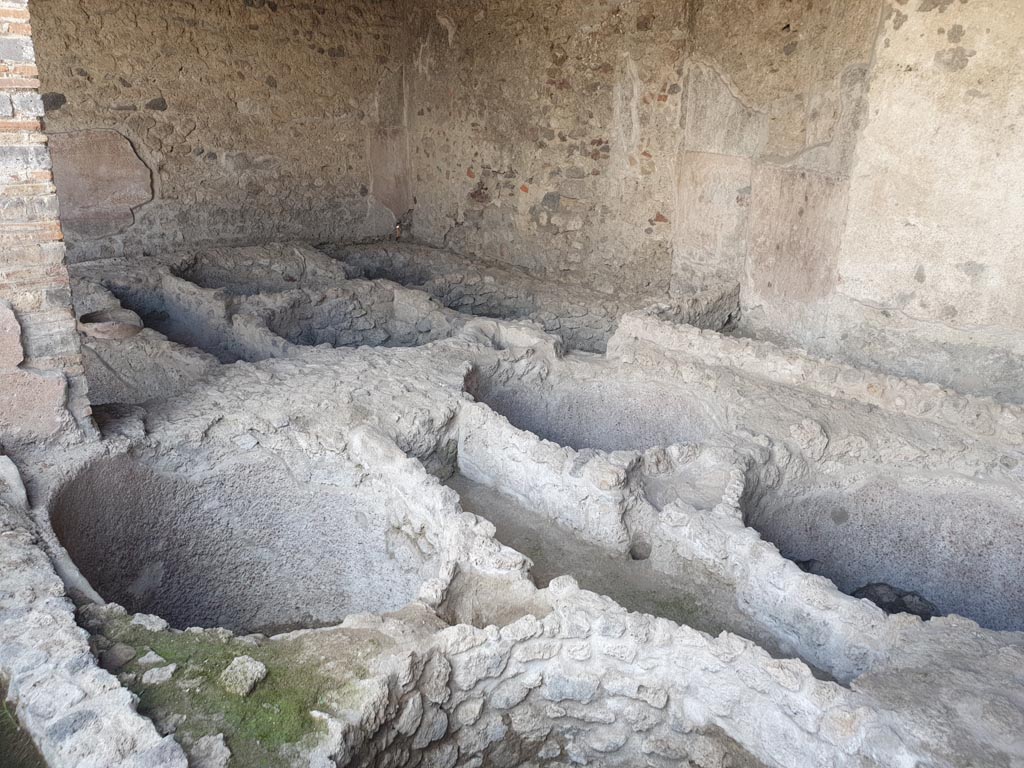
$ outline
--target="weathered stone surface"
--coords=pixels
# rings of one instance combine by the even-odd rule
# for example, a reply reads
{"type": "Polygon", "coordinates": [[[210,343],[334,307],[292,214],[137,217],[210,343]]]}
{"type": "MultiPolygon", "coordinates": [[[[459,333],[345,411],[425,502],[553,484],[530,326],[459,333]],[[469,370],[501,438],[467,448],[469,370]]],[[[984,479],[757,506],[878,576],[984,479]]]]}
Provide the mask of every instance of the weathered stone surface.
{"type": "MultiPolygon", "coordinates": [[[[564,345],[532,323],[467,319],[415,292],[345,278],[325,292],[280,251],[263,259],[236,260],[232,268],[95,262],[95,298],[133,302],[168,334],[217,354],[208,372],[136,409],[108,408],[104,444],[45,452],[28,485],[69,550],[85,540],[132,600],[164,582],[164,553],[131,574],[122,561],[152,545],[200,553],[191,575],[255,540],[220,605],[213,589],[171,590],[173,609],[209,602],[203,622],[250,621],[272,592],[247,582],[281,551],[279,529],[261,525],[268,507],[317,529],[317,580],[277,581],[276,603],[312,615],[298,600],[338,573],[361,595],[368,581],[401,602],[408,594],[322,558],[327,531],[355,532],[366,519],[381,522],[372,550],[411,564],[402,585],[426,580],[415,604],[311,634],[314,660],[334,633],[369,632],[392,663],[345,665],[356,673],[315,704],[322,729],[311,763],[520,765],[538,754],[579,764],[642,762],[641,753],[711,768],[727,765],[1010,764],[1020,759],[1024,712],[1012,695],[1024,658],[1021,635],[989,631],[966,619],[893,616],[844,593],[883,573],[994,629],[1016,629],[1024,602],[1019,525],[1024,410],[677,323],[693,315],[661,305],[619,318],[618,302],[573,298],[540,308],[530,291],[503,300],[548,330],[609,342],[608,356],[564,355],[564,345]],[[459,469],[542,519],[526,536],[593,546],[554,559],[559,577],[540,590],[526,577],[529,561],[439,479],[459,469]],[[625,565],[698,598],[643,601],[611,578],[589,593],[589,577],[625,565]],[[141,497],[109,492],[118,473],[77,470],[99,455],[145,468],[141,497]],[[315,503],[326,486],[359,488],[358,509],[315,503]],[[155,475],[201,478],[202,490],[168,494],[155,475]],[[151,530],[116,540],[125,522],[155,511],[151,530]],[[69,538],[70,512],[96,515],[69,538]],[[266,487],[305,501],[301,515],[266,487]],[[219,494],[236,491],[237,517],[219,494]]],[[[872,92],[955,107],[994,95],[1008,100],[1005,121],[1016,119],[1017,101],[973,81],[986,17],[960,16],[952,0],[889,9],[882,35],[908,29],[891,59],[869,56],[880,4],[755,2],[528,3],[433,3],[390,9],[411,16],[402,66],[384,67],[393,37],[374,37],[373,86],[332,107],[338,152],[298,171],[339,185],[369,176],[361,231],[374,231],[424,189],[439,189],[422,208],[424,233],[475,257],[638,297],[659,298],[743,265],[746,309],[764,313],[765,326],[855,347],[880,316],[887,331],[928,330],[931,343],[978,332],[993,347],[1017,348],[1016,314],[1001,302],[971,309],[960,328],[924,263],[912,271],[921,296],[891,295],[909,275],[905,263],[877,274],[848,241],[841,242],[848,193],[882,171],[888,130],[899,148],[912,115],[863,104],[870,69],[883,73],[872,92]],[[876,114],[888,125],[853,154],[856,131],[876,114]],[[383,148],[342,151],[369,131],[384,136],[383,148]],[[727,192],[749,175],[750,212],[727,192]]],[[[50,536],[44,513],[30,523],[0,509],[0,671],[51,762],[181,766],[184,756],[133,712],[134,699],[91,662],[62,590],[31,530],[50,536]]],[[[178,238],[192,215],[197,236],[232,236],[231,207],[301,189],[287,205],[302,232],[353,232],[350,198],[293,182],[273,159],[222,146],[291,113],[247,96],[251,83],[217,92],[241,116],[235,133],[177,124],[174,98],[67,68],[60,73],[133,98],[108,110],[143,116],[132,128],[165,171],[152,219],[95,247],[121,247],[146,233],[178,238]],[[338,207],[340,224],[309,222],[338,207]],[[196,184],[182,169],[204,162],[196,184]]],[[[3,274],[29,361],[0,375],[37,377],[30,365],[73,354],[57,248],[17,248],[3,274]]],[[[283,4],[254,0],[200,25],[186,10],[187,39],[198,46],[212,27],[260,32],[253,14],[275,14],[305,53],[319,45],[283,4]]],[[[39,195],[3,209],[32,241],[59,242],[53,197],[44,180],[39,195]]],[[[486,315],[494,295],[456,271],[433,286],[451,300],[486,315]]],[[[19,144],[0,163],[22,181],[45,179],[46,154],[19,144]]],[[[901,227],[943,231],[930,190],[901,227]]],[[[19,24],[5,21],[0,49],[17,59],[31,53],[19,24]]],[[[20,430],[47,408],[0,401],[20,430]]],[[[931,147],[919,160],[934,185],[952,173],[931,147]]],[[[987,189],[997,231],[1012,244],[1018,231],[987,189]]],[[[1004,16],[997,50],[1016,50],[1020,20],[1004,16]]],[[[986,302],[1007,281],[994,278],[955,300],[986,302]]],[[[973,280],[1015,259],[956,263],[973,280]]],[[[977,163],[1012,188],[1016,167],[990,169],[994,146],[977,163]]],[[[82,100],[47,99],[52,113],[72,117],[82,100]]],[[[992,363],[972,372],[938,370],[953,381],[983,380],[992,363]]],[[[166,632],[165,620],[138,616],[132,631],[166,632]]],[[[172,665],[145,670],[143,683],[166,684],[172,665]]],[[[953,138],[969,145],[981,135],[962,118],[953,138]]],[[[312,28],[347,26],[332,6],[312,28]]],[[[30,116],[41,106],[11,97],[11,109],[30,116]]],[[[63,562],[68,579],[89,599],[90,588],[63,562]]],[[[293,637],[245,641],[287,647],[293,637]]],[[[927,250],[948,274],[949,256],[927,250]]],[[[126,33],[151,27],[136,15],[126,33]]],[[[914,248],[900,237],[896,257],[914,248]]]]}
{"type": "MultiPolygon", "coordinates": [[[[329,531],[341,530],[347,542],[371,520],[378,537],[360,541],[374,562],[407,561],[421,592],[382,589],[394,603],[385,615],[351,615],[341,626],[232,640],[226,629],[190,630],[183,638],[261,646],[282,666],[298,663],[328,691],[315,702],[319,741],[295,742],[301,763],[327,756],[354,766],[468,763],[521,764],[539,752],[578,762],[643,762],[645,752],[710,768],[747,764],[856,766],[890,759],[968,765],[980,749],[1008,765],[1024,714],[1000,692],[1021,664],[1020,637],[960,619],[892,616],[801,570],[756,531],[785,546],[827,543],[826,558],[862,569],[898,562],[907,577],[932,578],[938,562],[953,562],[943,599],[971,595],[965,606],[987,622],[1018,615],[1021,594],[971,574],[1019,565],[1022,544],[1013,527],[972,526],[983,506],[962,501],[968,490],[1011,520],[1024,411],[813,358],[766,343],[677,324],[672,311],[659,306],[622,316],[605,357],[569,353],[534,324],[444,316],[464,324],[453,334],[401,350],[366,346],[340,351],[269,343],[269,316],[244,309],[310,293],[325,278],[338,290],[396,291],[392,284],[273,269],[248,250],[238,260],[134,263],[118,260],[77,266],[99,284],[155,290],[170,319],[183,316],[226,346],[246,344],[268,356],[258,364],[223,365],[176,395],[106,413],[108,441],[75,449],[59,469],[42,469],[32,486],[82,571],[109,566],[128,599],[164,581],[146,547],[173,541],[173,551],[200,554],[183,571],[196,581],[169,594],[176,625],[255,621],[268,605],[301,613],[266,618],[259,624],[301,624],[334,593],[364,593],[383,584],[377,573],[345,572],[354,555],[332,561],[329,531]],[[515,521],[481,520],[462,485],[442,486],[437,477],[476,467],[497,495],[508,491],[521,506],[515,521]],[[513,521],[546,546],[571,542],[541,590],[527,578],[528,559],[494,537],[513,521]],[[906,487],[923,479],[922,496],[953,487],[958,514],[942,516],[943,504],[920,505],[904,516],[906,487]],[[954,557],[932,556],[944,545],[903,525],[941,521],[954,557]],[[253,296],[225,265],[241,263],[253,284],[290,288],[253,296]],[[620,579],[592,582],[594,571],[647,574],[635,593],[620,579]],[[818,504],[815,495],[843,489],[852,509],[818,504]],[[324,487],[359,494],[356,505],[327,502],[324,487]],[[274,533],[255,565],[247,537],[274,533]],[[899,470],[900,485],[874,491],[873,477],[899,470]],[[899,556],[860,556],[896,540],[899,556]],[[186,285],[185,275],[220,285],[221,293],[186,285]],[[145,532],[118,541],[128,521],[141,522],[145,532]],[[339,574],[322,598],[296,603],[339,574]],[[992,727],[976,733],[978,707],[984,707],[992,727]],[[198,484],[163,486],[161,481],[185,474],[198,484]],[[804,497],[813,516],[792,523],[804,497]],[[298,520],[297,536],[283,536],[281,523],[298,520]],[[236,322],[214,325],[230,304],[236,322]],[[235,577],[219,590],[219,568],[235,577]],[[585,588],[598,582],[615,600],[585,588]],[[281,578],[298,561],[297,579],[281,578]]],[[[28,690],[20,710],[57,720],[53,734],[72,730],[57,702],[90,700],[86,682],[79,677],[28,690]]],[[[20,646],[21,601],[4,621],[3,594],[23,600],[24,589],[5,582],[0,593],[0,631],[8,627],[20,666],[39,667],[48,648],[20,646]]],[[[169,632],[166,622],[151,615],[132,618],[130,633],[169,632]]],[[[168,685],[191,685],[184,660],[168,685]]],[[[156,720],[188,738],[172,712],[156,720]]],[[[99,609],[86,609],[81,623],[95,632],[99,609]]],[[[77,669],[97,673],[87,657],[77,669]]]]}
{"type": "Polygon", "coordinates": [[[145,667],[150,667],[166,663],[166,660],[154,651],[150,650],[138,659],[138,665],[145,667]]]}
{"type": "Polygon", "coordinates": [[[418,729],[423,718],[423,695],[417,691],[405,702],[399,715],[395,725],[397,731],[404,736],[410,736],[418,729]]]}
{"type": "Polygon", "coordinates": [[[89,130],[51,134],[49,141],[54,177],[61,203],[61,220],[69,235],[96,238],[121,232],[134,222],[133,209],[152,200],[152,186],[150,170],[137,154],[128,139],[117,131],[103,130],[89,130]]]}
{"type": "Polygon", "coordinates": [[[68,416],[66,408],[67,387],[65,378],[55,371],[43,372],[16,370],[7,372],[0,370],[0,429],[8,440],[24,442],[47,439],[56,435],[67,426],[68,416]]]}
{"type": "Polygon", "coordinates": [[[586,703],[592,700],[596,694],[600,683],[597,677],[587,674],[572,674],[556,668],[545,674],[544,683],[540,690],[540,695],[547,700],[556,702],[569,701],[577,701],[586,703]]]}
{"type": "Polygon", "coordinates": [[[177,668],[177,664],[167,664],[169,665],[155,667],[145,671],[142,676],[142,683],[146,685],[159,685],[169,682],[177,668]]]}
{"type": "Polygon", "coordinates": [[[743,287],[745,303],[769,302],[784,307],[791,304],[799,306],[830,295],[836,289],[839,242],[846,209],[846,189],[844,180],[809,171],[761,164],[754,168],[752,185],[751,246],[747,268],[747,281],[743,287]]]}
{"type": "Polygon", "coordinates": [[[680,293],[686,290],[688,281],[693,280],[695,270],[701,270],[709,274],[735,275],[741,273],[746,263],[750,238],[751,166],[748,158],[706,153],[686,152],[680,156],[677,191],[680,214],[674,237],[673,283],[680,293]]]}
{"type": "Polygon", "coordinates": [[[413,209],[415,204],[411,171],[408,155],[408,137],[404,128],[387,129],[371,130],[367,143],[368,147],[367,156],[370,183],[369,190],[374,199],[389,210],[397,221],[413,209]]]}
{"type": "Polygon", "coordinates": [[[686,104],[682,116],[683,145],[688,152],[753,158],[760,153],[767,141],[769,128],[769,116],[767,112],[758,110],[743,103],[718,70],[704,63],[695,63],[687,68],[686,89],[686,104]]]}
{"type": "Polygon", "coordinates": [[[221,683],[228,692],[240,696],[247,696],[266,675],[267,670],[264,664],[248,656],[239,656],[234,658],[220,676],[221,683]]]}
{"type": "Polygon", "coordinates": [[[223,734],[203,736],[191,747],[190,754],[192,768],[226,768],[230,765],[231,752],[225,743],[223,734]]]}
{"type": "Polygon", "coordinates": [[[169,17],[151,6],[136,16],[124,13],[116,0],[86,9],[69,0],[42,0],[33,9],[33,32],[44,91],[63,96],[64,104],[46,115],[51,134],[110,131],[126,136],[155,173],[155,200],[138,210],[134,225],[126,213],[104,220],[108,236],[90,241],[72,227],[67,233],[70,261],[176,244],[218,241],[247,243],[286,238],[313,242],[368,239],[391,234],[396,218],[368,192],[371,182],[367,134],[400,126],[402,68],[383,64],[408,52],[406,14],[399,4],[357,1],[321,7],[227,0],[182,9],[169,17]]]}
{"type": "Polygon", "coordinates": [[[24,358],[21,343],[21,327],[16,318],[13,311],[7,303],[0,300],[0,371],[18,366],[24,358]]]}
{"type": "Polygon", "coordinates": [[[150,720],[138,714],[134,697],[119,685],[115,678],[92,663],[86,635],[75,621],[74,606],[65,596],[64,586],[29,529],[28,519],[4,506],[4,499],[0,497],[0,672],[8,683],[7,700],[15,704],[21,725],[29,730],[48,763],[59,765],[83,765],[86,761],[121,768],[145,765],[154,768],[187,768],[185,755],[173,739],[160,737],[150,720]]]}
{"type": "Polygon", "coordinates": [[[74,324],[69,309],[68,278],[63,266],[64,252],[48,153],[40,119],[42,114],[27,5],[22,0],[0,8],[0,166],[0,386],[0,445],[13,454],[34,442],[59,437],[71,440],[81,437],[79,430],[92,431],[74,324]]]}

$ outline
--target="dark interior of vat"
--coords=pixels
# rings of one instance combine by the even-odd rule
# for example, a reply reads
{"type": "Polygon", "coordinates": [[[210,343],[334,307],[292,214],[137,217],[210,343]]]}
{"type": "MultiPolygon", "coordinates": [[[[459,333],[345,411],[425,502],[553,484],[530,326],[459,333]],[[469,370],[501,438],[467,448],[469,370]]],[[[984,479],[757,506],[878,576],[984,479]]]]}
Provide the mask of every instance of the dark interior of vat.
{"type": "Polygon", "coordinates": [[[356,290],[339,290],[322,294],[301,290],[289,295],[288,303],[265,314],[268,329],[291,343],[302,346],[316,346],[325,344],[335,347],[369,346],[402,347],[418,346],[451,335],[451,326],[438,314],[431,316],[407,311],[408,317],[400,317],[392,290],[385,286],[377,287],[360,280],[356,290]]]}
{"type": "Polygon", "coordinates": [[[243,343],[230,332],[230,326],[225,320],[217,318],[215,303],[198,294],[199,288],[192,288],[198,293],[192,294],[186,289],[180,295],[148,287],[109,283],[104,286],[115,296],[123,307],[138,314],[144,325],[160,333],[173,342],[205,351],[215,357],[222,363],[231,363],[243,360],[253,362],[267,356],[243,343]]]}
{"type": "Polygon", "coordinates": [[[609,377],[579,379],[555,374],[540,383],[513,378],[507,381],[498,376],[487,376],[475,371],[467,380],[467,392],[507,418],[512,425],[535,434],[543,439],[579,450],[641,450],[670,444],[699,442],[712,432],[716,414],[708,404],[685,396],[678,391],[650,381],[609,377]]]}
{"type": "Polygon", "coordinates": [[[330,282],[347,279],[344,265],[330,263],[318,253],[319,269],[310,266],[300,249],[277,246],[270,249],[270,255],[257,248],[245,249],[237,252],[210,250],[171,270],[173,274],[203,288],[219,290],[228,294],[242,296],[288,291],[303,287],[320,286],[330,282]],[[334,268],[325,273],[325,266],[334,268]]]}
{"type": "Polygon", "coordinates": [[[103,598],[121,604],[130,611],[158,614],[176,628],[224,626],[235,631],[272,631],[335,623],[351,612],[383,612],[405,605],[414,598],[427,565],[415,544],[390,529],[384,519],[365,516],[366,501],[340,489],[298,483],[277,463],[236,460],[222,471],[186,476],[178,472],[157,470],[139,458],[120,456],[101,459],[86,467],[60,491],[51,507],[51,521],[58,538],[84,576],[103,598]]]}
{"type": "Polygon", "coordinates": [[[875,475],[843,488],[826,487],[774,490],[746,502],[745,521],[778,547],[781,553],[811,572],[830,578],[842,591],[853,594],[872,584],[883,584],[922,596],[943,614],[956,613],[994,630],[1024,630],[1024,532],[1020,525],[1020,507],[1011,498],[964,483],[956,486],[913,476],[875,475]]]}

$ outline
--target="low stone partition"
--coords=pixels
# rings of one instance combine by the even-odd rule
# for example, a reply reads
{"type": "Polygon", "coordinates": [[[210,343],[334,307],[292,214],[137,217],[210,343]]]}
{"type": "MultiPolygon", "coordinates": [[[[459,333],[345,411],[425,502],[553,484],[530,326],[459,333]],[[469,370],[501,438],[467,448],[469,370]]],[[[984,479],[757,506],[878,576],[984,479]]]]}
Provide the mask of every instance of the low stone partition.
{"type": "Polygon", "coordinates": [[[626,482],[630,461],[616,462],[616,455],[603,454],[581,455],[570,448],[539,439],[530,433],[514,428],[505,417],[478,403],[467,403],[460,410],[458,418],[458,469],[471,480],[499,488],[502,492],[513,496],[586,540],[623,552],[629,547],[629,533],[624,522],[624,514],[629,498],[630,490],[626,482]]]}
{"type": "MultiPolygon", "coordinates": [[[[10,488],[18,475],[6,470],[3,481],[9,490],[0,494],[0,674],[8,683],[7,697],[47,763],[56,766],[109,766],[113,768],[187,768],[186,756],[172,737],[160,737],[151,721],[136,713],[136,698],[109,673],[99,668],[90,652],[87,633],[76,624],[74,607],[34,533],[25,511],[12,504],[18,490],[10,488]]],[[[10,460],[0,455],[0,464],[10,468],[10,460]]]]}
{"type": "MultiPolygon", "coordinates": [[[[964,721],[952,726],[954,738],[922,708],[889,709],[886,688],[875,681],[856,691],[818,679],[799,661],[774,659],[754,644],[727,633],[715,638],[666,620],[625,611],[608,599],[579,589],[570,577],[555,580],[545,592],[552,610],[544,616],[529,615],[503,627],[451,627],[437,633],[429,648],[393,656],[378,668],[388,683],[370,682],[376,701],[351,729],[349,765],[416,764],[432,766],[507,765],[552,761],[602,765],[634,765],[651,761],[692,761],[702,765],[788,768],[804,764],[833,766],[908,765],[932,761],[949,767],[971,748],[958,741],[972,727],[964,721]],[[365,742],[355,734],[375,734],[365,742]]],[[[1005,759],[1016,752],[1011,743],[1014,718],[1007,713],[995,727],[1000,736],[992,758],[1005,759]]],[[[933,704],[951,704],[958,698],[956,689],[933,689],[933,704]]],[[[920,684],[908,676],[901,683],[921,694],[920,684]]],[[[995,660],[995,644],[978,656],[995,660]]],[[[1017,659],[1020,648],[1003,652],[1017,659]]]]}
{"type": "Polygon", "coordinates": [[[785,349],[770,342],[730,336],[678,322],[678,318],[657,308],[625,314],[608,346],[608,358],[625,363],[639,362],[645,354],[725,368],[785,386],[796,387],[823,397],[837,398],[886,411],[898,416],[925,419],[952,428],[969,432],[981,438],[996,440],[1020,450],[1024,447],[1024,408],[983,397],[962,394],[938,385],[884,374],[809,355],[798,349],[785,349]]]}
{"type": "Polygon", "coordinates": [[[509,319],[527,319],[537,323],[550,333],[557,334],[573,349],[602,352],[623,314],[654,304],[671,313],[678,321],[716,330],[730,325],[739,314],[739,284],[725,282],[671,297],[660,295],[611,295],[568,283],[553,283],[501,265],[466,259],[448,251],[403,243],[379,243],[359,246],[324,246],[327,252],[341,260],[351,269],[367,277],[389,279],[426,292],[451,309],[468,314],[509,319]]]}

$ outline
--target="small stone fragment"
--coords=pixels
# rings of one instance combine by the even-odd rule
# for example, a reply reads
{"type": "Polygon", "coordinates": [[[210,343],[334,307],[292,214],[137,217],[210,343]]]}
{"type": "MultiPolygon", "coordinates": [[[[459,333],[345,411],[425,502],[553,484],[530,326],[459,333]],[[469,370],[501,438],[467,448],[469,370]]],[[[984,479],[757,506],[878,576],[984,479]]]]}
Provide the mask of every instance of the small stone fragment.
{"type": "Polygon", "coordinates": [[[123,643],[116,643],[100,654],[100,666],[104,669],[110,672],[115,673],[119,671],[130,661],[136,656],[136,652],[134,648],[123,643]]]}
{"type": "Polygon", "coordinates": [[[231,757],[231,752],[225,743],[223,734],[205,736],[197,740],[191,750],[191,758],[190,765],[194,768],[227,768],[231,757]]]}
{"type": "Polygon", "coordinates": [[[229,692],[241,696],[247,696],[259,682],[263,680],[267,673],[265,665],[249,656],[243,655],[234,658],[221,675],[220,680],[225,689],[229,692]]]}
{"type": "Polygon", "coordinates": [[[146,685],[155,685],[168,682],[177,668],[177,664],[170,664],[168,665],[147,670],[142,677],[142,683],[146,685]]]}
{"type": "Polygon", "coordinates": [[[145,667],[151,667],[164,664],[166,660],[162,657],[151,650],[137,660],[139,665],[145,667]]]}
{"type": "Polygon", "coordinates": [[[169,626],[167,622],[158,616],[147,614],[135,614],[132,618],[130,623],[152,632],[158,632],[166,630],[169,626]]]}

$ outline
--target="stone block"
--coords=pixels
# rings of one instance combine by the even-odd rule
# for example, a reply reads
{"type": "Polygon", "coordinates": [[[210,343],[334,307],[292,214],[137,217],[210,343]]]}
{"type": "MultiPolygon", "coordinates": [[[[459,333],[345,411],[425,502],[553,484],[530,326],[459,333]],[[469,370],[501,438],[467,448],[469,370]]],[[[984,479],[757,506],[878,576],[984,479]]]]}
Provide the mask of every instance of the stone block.
{"type": "Polygon", "coordinates": [[[23,350],[21,342],[21,327],[12,309],[4,302],[0,302],[0,370],[17,367],[23,360],[23,350]]]}
{"type": "Polygon", "coordinates": [[[229,692],[241,696],[247,696],[266,675],[267,671],[265,665],[249,656],[243,655],[234,658],[221,675],[220,680],[222,685],[229,692]]]}
{"type": "Polygon", "coordinates": [[[88,237],[100,237],[121,232],[135,222],[132,209],[152,200],[151,172],[137,154],[128,139],[116,131],[91,130],[52,134],[49,142],[61,211],[61,219],[67,232],[88,237]]]}
{"type": "Polygon", "coordinates": [[[142,683],[146,685],[158,685],[168,682],[172,677],[177,668],[177,664],[170,664],[164,666],[152,668],[143,673],[142,678],[142,683]]]}
{"type": "Polygon", "coordinates": [[[691,151],[748,157],[756,155],[768,139],[769,117],[767,113],[746,105],[733,92],[720,74],[708,65],[694,64],[688,70],[685,108],[682,117],[685,150],[691,151]]]}
{"type": "Polygon", "coordinates": [[[544,683],[540,690],[540,695],[548,701],[559,702],[568,700],[588,703],[596,696],[600,683],[597,677],[588,673],[572,674],[560,669],[555,668],[545,674],[544,683]]]}
{"type": "Polygon", "coordinates": [[[831,295],[837,283],[837,261],[847,205],[847,185],[843,179],[814,172],[761,164],[754,168],[752,186],[751,245],[747,267],[747,303],[763,302],[770,303],[809,302],[831,295]]]}
{"type": "Polygon", "coordinates": [[[223,734],[204,736],[196,741],[191,750],[191,765],[195,768],[227,768],[230,762],[231,752],[225,743],[223,734]]]}

